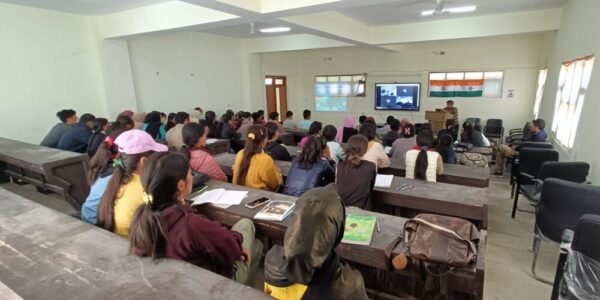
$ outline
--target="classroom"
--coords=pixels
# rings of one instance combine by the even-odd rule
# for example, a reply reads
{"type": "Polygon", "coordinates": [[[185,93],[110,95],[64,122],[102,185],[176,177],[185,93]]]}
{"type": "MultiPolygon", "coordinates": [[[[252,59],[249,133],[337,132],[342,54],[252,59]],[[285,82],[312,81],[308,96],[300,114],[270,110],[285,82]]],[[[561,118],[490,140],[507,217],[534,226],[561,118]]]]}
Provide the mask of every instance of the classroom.
{"type": "Polygon", "coordinates": [[[5,58],[0,69],[0,295],[0,299],[490,299],[600,299],[600,142],[595,121],[600,119],[600,20],[600,0],[0,0],[0,55],[5,58]]]}

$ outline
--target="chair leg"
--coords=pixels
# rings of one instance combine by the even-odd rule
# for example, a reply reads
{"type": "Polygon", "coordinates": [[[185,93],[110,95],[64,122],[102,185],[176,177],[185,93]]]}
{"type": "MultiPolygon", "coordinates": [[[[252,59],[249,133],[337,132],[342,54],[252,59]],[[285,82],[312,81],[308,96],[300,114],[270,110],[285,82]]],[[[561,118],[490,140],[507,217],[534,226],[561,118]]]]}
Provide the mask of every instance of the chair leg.
{"type": "Polygon", "coordinates": [[[538,277],[535,270],[539,254],[541,241],[541,237],[538,234],[534,235],[533,250],[533,259],[531,269],[532,274],[533,278],[541,282],[552,285],[553,284],[551,281],[538,277]]]}
{"type": "Polygon", "coordinates": [[[515,193],[513,206],[511,216],[512,219],[516,218],[515,217],[516,212],[517,208],[518,200],[520,185],[517,181],[516,188],[516,189],[515,193]]]}
{"type": "Polygon", "coordinates": [[[559,259],[556,270],[554,279],[552,292],[551,295],[551,300],[558,300],[559,293],[561,286],[564,270],[565,265],[568,253],[567,251],[561,248],[559,259]]]}

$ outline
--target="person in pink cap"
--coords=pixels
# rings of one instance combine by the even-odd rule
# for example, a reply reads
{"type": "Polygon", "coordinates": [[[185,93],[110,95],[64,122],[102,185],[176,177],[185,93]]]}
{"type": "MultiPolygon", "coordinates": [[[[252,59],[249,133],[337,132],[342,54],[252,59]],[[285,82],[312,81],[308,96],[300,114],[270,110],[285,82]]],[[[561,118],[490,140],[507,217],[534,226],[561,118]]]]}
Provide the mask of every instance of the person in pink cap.
{"type": "Polygon", "coordinates": [[[98,208],[98,226],[124,237],[128,237],[130,225],[136,210],[143,202],[143,190],[139,172],[147,157],[156,152],[164,152],[168,151],[167,146],[157,143],[149,134],[142,130],[136,129],[132,129],[121,134],[114,142],[117,146],[119,152],[117,156],[114,160],[114,171],[111,179],[103,195],[98,208]]]}

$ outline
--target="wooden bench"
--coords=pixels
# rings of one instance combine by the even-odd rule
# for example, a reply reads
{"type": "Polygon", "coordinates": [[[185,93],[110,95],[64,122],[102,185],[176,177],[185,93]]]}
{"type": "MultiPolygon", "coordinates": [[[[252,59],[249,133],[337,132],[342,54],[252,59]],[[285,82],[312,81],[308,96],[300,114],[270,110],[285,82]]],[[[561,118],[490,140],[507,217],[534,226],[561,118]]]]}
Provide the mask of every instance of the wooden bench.
{"type": "MultiPolygon", "coordinates": [[[[398,271],[392,270],[390,263],[390,253],[396,252],[403,247],[402,241],[394,248],[395,241],[402,233],[404,224],[407,219],[401,217],[393,216],[367,211],[352,207],[348,207],[345,213],[354,213],[376,215],[382,232],[375,231],[370,246],[341,244],[336,250],[341,257],[361,266],[361,273],[366,274],[373,273],[374,279],[364,275],[367,287],[391,294],[396,294],[398,286],[389,288],[386,282],[379,282],[375,279],[386,275],[392,280],[402,280],[395,277],[416,277],[416,271],[409,269],[398,271]]],[[[211,219],[226,225],[231,226],[244,217],[254,221],[257,230],[257,234],[263,237],[267,237],[275,243],[282,243],[285,231],[293,222],[293,214],[281,222],[258,220],[253,220],[253,216],[262,208],[249,209],[243,205],[248,202],[263,197],[275,200],[283,200],[295,202],[298,198],[290,196],[254,189],[219,181],[212,180],[208,183],[209,189],[222,188],[229,190],[249,191],[248,197],[239,205],[233,205],[228,208],[222,208],[210,205],[204,205],[197,207],[201,212],[211,219]]],[[[487,231],[481,230],[482,237],[479,247],[478,263],[468,268],[453,271],[448,280],[449,287],[460,294],[471,295],[467,298],[481,299],[483,291],[485,248],[487,231]]],[[[196,194],[186,196],[187,201],[191,201],[196,194]]]]}
{"type": "Polygon", "coordinates": [[[294,143],[292,146],[296,146],[300,141],[303,137],[308,136],[308,132],[307,130],[299,129],[285,129],[286,131],[287,132],[292,134],[293,135],[294,143]]]}
{"type": "Polygon", "coordinates": [[[281,141],[284,145],[289,146],[293,146],[297,145],[294,139],[294,135],[293,134],[288,132],[285,132],[280,134],[279,141],[281,141]]]}
{"type": "Polygon", "coordinates": [[[216,155],[229,152],[230,146],[230,140],[226,139],[216,139],[218,140],[212,142],[212,143],[208,144],[208,140],[206,147],[210,152],[213,156],[216,155]]]}
{"type": "Polygon", "coordinates": [[[12,177],[35,185],[39,187],[62,195],[65,200],[78,211],[80,210],[82,205],[89,193],[89,186],[87,182],[87,172],[89,157],[87,154],[83,154],[55,149],[13,140],[4,138],[0,138],[0,172],[12,177]]]}
{"type": "Polygon", "coordinates": [[[272,299],[260,291],[237,283],[232,280],[182,261],[167,259],[161,259],[155,262],[148,258],[140,258],[134,255],[128,254],[129,242],[119,236],[38,204],[0,188],[0,255],[2,263],[0,267],[0,278],[8,287],[25,299],[222,299],[272,299]]]}

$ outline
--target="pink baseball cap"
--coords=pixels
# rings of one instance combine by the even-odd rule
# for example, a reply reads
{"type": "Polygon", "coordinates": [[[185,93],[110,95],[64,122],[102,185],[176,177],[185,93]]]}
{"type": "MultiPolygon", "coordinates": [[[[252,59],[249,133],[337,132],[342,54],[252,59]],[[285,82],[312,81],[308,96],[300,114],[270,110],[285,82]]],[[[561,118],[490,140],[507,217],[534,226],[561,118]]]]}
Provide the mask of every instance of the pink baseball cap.
{"type": "Polygon", "coordinates": [[[133,154],[137,154],[144,153],[150,151],[160,152],[164,152],[168,151],[168,147],[165,145],[156,142],[149,134],[142,130],[136,129],[131,129],[120,134],[114,142],[118,147],[119,152],[132,155],[133,154]]]}

